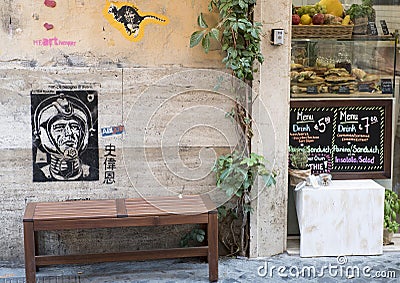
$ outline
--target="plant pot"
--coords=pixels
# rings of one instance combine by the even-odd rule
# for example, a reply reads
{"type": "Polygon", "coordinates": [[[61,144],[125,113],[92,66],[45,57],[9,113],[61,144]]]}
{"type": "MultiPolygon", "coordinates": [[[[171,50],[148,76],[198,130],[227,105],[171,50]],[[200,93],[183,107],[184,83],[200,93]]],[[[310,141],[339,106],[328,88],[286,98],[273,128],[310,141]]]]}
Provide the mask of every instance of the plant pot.
{"type": "Polygon", "coordinates": [[[393,234],[393,232],[389,232],[387,228],[384,228],[383,231],[383,245],[389,245],[393,244],[392,240],[394,232],[393,234]]]}
{"type": "Polygon", "coordinates": [[[368,30],[368,17],[362,17],[360,18],[355,18],[353,22],[354,22],[353,34],[360,35],[366,35],[368,30]]]}
{"type": "Polygon", "coordinates": [[[290,169],[288,170],[289,174],[289,182],[290,186],[295,186],[299,183],[306,180],[307,178],[311,173],[311,169],[290,169]]]}

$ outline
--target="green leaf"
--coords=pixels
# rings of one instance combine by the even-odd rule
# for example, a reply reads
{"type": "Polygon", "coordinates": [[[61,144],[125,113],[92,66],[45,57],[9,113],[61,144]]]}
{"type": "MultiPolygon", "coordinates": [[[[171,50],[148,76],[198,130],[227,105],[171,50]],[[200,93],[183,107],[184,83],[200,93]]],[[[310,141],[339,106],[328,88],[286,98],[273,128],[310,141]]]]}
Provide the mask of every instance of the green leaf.
{"type": "Polygon", "coordinates": [[[208,32],[203,38],[202,41],[202,46],[206,54],[207,53],[209,52],[210,44],[210,36],[208,32]]]}
{"type": "Polygon", "coordinates": [[[266,186],[269,187],[276,185],[276,180],[273,175],[269,174],[271,175],[263,175],[262,177],[264,181],[266,186]]]}
{"type": "Polygon", "coordinates": [[[233,49],[231,53],[230,54],[232,59],[233,57],[233,59],[237,57],[238,53],[237,50],[233,49]]]}
{"type": "Polygon", "coordinates": [[[188,241],[186,240],[180,240],[180,247],[188,247],[188,241]]]}
{"type": "Polygon", "coordinates": [[[201,28],[208,28],[208,26],[203,17],[203,15],[201,12],[200,15],[199,15],[197,20],[198,24],[201,28]]]}
{"type": "Polygon", "coordinates": [[[233,170],[231,167],[226,169],[221,173],[221,174],[219,178],[219,179],[223,180],[227,178],[227,177],[233,170]]]}
{"type": "Polygon", "coordinates": [[[246,27],[244,23],[238,23],[238,28],[244,31],[246,30],[246,27]]]}
{"type": "Polygon", "coordinates": [[[218,210],[218,214],[219,218],[224,218],[226,217],[228,212],[225,206],[221,206],[216,210],[218,210]]]}
{"type": "Polygon", "coordinates": [[[211,12],[213,11],[213,2],[211,1],[208,6],[208,11],[211,12]]]}
{"type": "Polygon", "coordinates": [[[217,28],[213,28],[209,31],[211,32],[208,34],[212,35],[210,36],[216,40],[219,40],[219,36],[220,32],[217,28]]]}
{"type": "Polygon", "coordinates": [[[244,9],[245,8],[247,7],[247,3],[246,5],[245,1],[241,0],[239,0],[239,4],[240,8],[244,9]]]}
{"type": "Polygon", "coordinates": [[[196,236],[196,240],[199,242],[203,242],[205,237],[203,236],[205,235],[197,234],[196,236]]]}
{"type": "Polygon", "coordinates": [[[192,48],[197,45],[199,44],[202,39],[204,35],[204,31],[197,31],[193,33],[190,38],[190,48],[192,48]]]}
{"type": "Polygon", "coordinates": [[[252,29],[251,31],[251,35],[254,37],[252,38],[259,39],[259,35],[257,31],[258,30],[252,29]]]}
{"type": "Polygon", "coordinates": [[[226,195],[230,197],[235,193],[235,192],[234,188],[230,187],[229,186],[226,190],[226,195]]]}
{"type": "Polygon", "coordinates": [[[235,22],[232,26],[233,31],[237,32],[238,30],[238,23],[235,22]]]}
{"type": "Polygon", "coordinates": [[[238,166],[237,171],[243,175],[244,177],[247,176],[247,170],[244,169],[240,167],[239,168],[238,166]]]}
{"type": "Polygon", "coordinates": [[[243,192],[241,190],[237,190],[235,193],[236,196],[240,198],[241,196],[242,198],[243,192]]]}

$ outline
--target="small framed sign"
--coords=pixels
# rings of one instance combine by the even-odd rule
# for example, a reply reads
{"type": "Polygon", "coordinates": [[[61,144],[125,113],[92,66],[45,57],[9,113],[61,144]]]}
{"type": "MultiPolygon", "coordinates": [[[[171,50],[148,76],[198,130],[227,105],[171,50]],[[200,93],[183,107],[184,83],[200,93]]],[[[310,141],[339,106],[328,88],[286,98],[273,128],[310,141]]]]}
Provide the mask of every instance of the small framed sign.
{"type": "Polygon", "coordinates": [[[307,86],[307,94],[318,94],[318,87],[316,86],[307,86]]]}
{"type": "Polygon", "coordinates": [[[389,31],[385,20],[380,20],[380,24],[384,35],[389,35],[389,31]]]}
{"type": "Polygon", "coordinates": [[[393,87],[392,80],[390,79],[381,79],[381,86],[382,94],[393,94],[393,87]]]}
{"type": "Polygon", "coordinates": [[[358,91],[361,92],[371,92],[371,89],[369,84],[364,83],[360,83],[358,86],[358,91]]]}
{"type": "Polygon", "coordinates": [[[375,22],[368,22],[368,30],[370,35],[378,35],[378,32],[375,22]]]}
{"type": "Polygon", "coordinates": [[[339,86],[338,93],[341,94],[350,94],[350,90],[348,86],[339,86]]]}

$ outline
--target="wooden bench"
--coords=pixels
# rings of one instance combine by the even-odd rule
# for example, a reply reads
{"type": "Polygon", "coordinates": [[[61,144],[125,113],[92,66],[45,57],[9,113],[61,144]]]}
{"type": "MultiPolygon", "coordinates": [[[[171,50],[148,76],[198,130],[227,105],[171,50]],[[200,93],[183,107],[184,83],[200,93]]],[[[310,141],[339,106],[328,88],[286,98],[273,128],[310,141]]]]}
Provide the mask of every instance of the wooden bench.
{"type": "Polygon", "coordinates": [[[209,272],[209,281],[218,281],[218,228],[217,213],[208,196],[193,195],[195,196],[171,197],[156,197],[129,199],[76,201],[40,203],[28,203],[23,220],[24,229],[25,267],[27,283],[36,283],[36,269],[40,266],[44,266],[60,264],[84,264],[89,263],[159,259],[164,258],[202,257],[208,258],[209,272]],[[126,251],[115,253],[104,253],[69,255],[38,255],[38,244],[37,231],[47,231],[71,229],[85,229],[143,226],[173,225],[178,224],[207,224],[207,246],[150,250],[126,251]]]}

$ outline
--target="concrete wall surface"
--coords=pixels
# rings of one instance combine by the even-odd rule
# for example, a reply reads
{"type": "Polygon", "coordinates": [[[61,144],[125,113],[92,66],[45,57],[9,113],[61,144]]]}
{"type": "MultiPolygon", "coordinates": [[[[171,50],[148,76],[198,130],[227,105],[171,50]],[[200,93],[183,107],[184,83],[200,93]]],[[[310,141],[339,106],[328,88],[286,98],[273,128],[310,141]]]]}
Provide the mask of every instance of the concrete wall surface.
{"type": "MultiPolygon", "coordinates": [[[[0,89],[2,94],[0,100],[2,119],[0,145],[2,154],[0,160],[3,170],[1,176],[1,215],[3,227],[8,227],[0,238],[2,260],[20,260],[23,254],[22,237],[22,219],[25,203],[35,201],[61,201],[83,199],[96,199],[179,194],[209,193],[218,198],[218,194],[213,194],[215,179],[212,169],[216,156],[227,152],[237,143],[234,125],[224,115],[233,107],[234,95],[227,89],[231,83],[231,77],[222,72],[210,70],[171,68],[94,69],[67,67],[69,68],[1,69],[0,89]],[[39,174],[44,170],[41,165],[46,159],[46,151],[39,154],[40,147],[34,150],[34,117],[36,112],[31,106],[32,90],[47,90],[42,96],[58,97],[59,92],[69,95],[75,91],[65,90],[69,86],[89,86],[97,91],[98,99],[97,129],[94,133],[98,139],[98,156],[83,157],[97,174],[91,179],[80,178],[76,179],[55,180],[57,176],[46,178],[39,174]],[[123,125],[124,133],[107,135],[109,128],[118,128],[123,125]],[[43,86],[53,86],[51,82],[61,89],[55,91],[43,86]],[[153,81],[157,82],[156,86],[148,85],[153,81]],[[60,81],[69,83],[65,85],[56,83],[60,81]],[[114,160],[111,164],[110,153],[114,160]],[[111,179],[107,174],[112,173],[111,179]]],[[[80,249],[97,246],[86,238],[64,235],[66,240],[76,239],[71,245],[80,249]]],[[[102,232],[110,237],[109,242],[98,234],[92,237],[103,238],[104,247],[124,246],[122,240],[115,241],[115,234],[102,232]]],[[[75,249],[60,246],[67,245],[61,241],[58,248],[50,245],[42,247],[43,251],[51,250],[62,253],[75,249]]],[[[143,243],[156,244],[144,236],[138,245],[143,248],[143,243]]],[[[63,239],[62,233],[48,239],[63,239]]]]}
{"type": "MultiPolygon", "coordinates": [[[[0,3],[0,151],[0,162],[2,170],[0,174],[0,215],[3,231],[0,236],[0,261],[23,262],[23,242],[22,219],[26,203],[36,201],[62,201],[86,199],[102,199],[159,195],[169,195],[207,193],[219,204],[227,201],[226,197],[215,189],[215,178],[212,169],[217,156],[230,151],[239,142],[236,126],[225,117],[242,91],[221,64],[222,55],[217,45],[212,45],[209,54],[204,54],[200,47],[189,48],[189,37],[197,28],[197,15],[203,11],[208,22],[216,21],[216,16],[207,12],[208,1],[96,1],[92,0],[38,1],[7,0],[0,3]],[[117,12],[124,9],[131,16],[124,19],[117,12]],[[132,22],[133,17],[142,21],[132,22]]],[[[112,251],[128,247],[132,249],[177,246],[180,238],[191,227],[171,227],[156,229],[102,229],[95,231],[73,231],[40,233],[43,242],[39,247],[40,252],[62,254],[86,251],[112,251]],[[168,236],[159,241],[159,235],[166,232],[168,236]]],[[[278,104],[265,104],[268,109],[273,108],[273,120],[256,106],[261,129],[267,131],[273,128],[285,131],[275,137],[272,144],[285,143],[289,87],[279,87],[279,81],[287,80],[289,39],[285,46],[270,53],[266,63],[284,66],[275,74],[269,66],[261,70],[260,83],[255,85],[264,101],[271,94],[278,104]],[[279,91],[272,94],[271,83],[279,91]]],[[[284,212],[285,190],[279,189],[284,186],[286,173],[282,172],[276,192],[279,205],[275,209],[263,208],[253,216],[264,220],[271,217],[271,222],[257,228],[259,232],[272,224],[271,229],[278,229],[270,236],[280,241],[272,249],[261,236],[257,239],[258,251],[251,252],[253,256],[282,251],[286,216],[274,217],[284,212]]],[[[275,8],[285,17],[275,25],[288,30],[289,4],[279,0],[275,8]]],[[[267,154],[281,170],[286,162],[286,149],[280,148],[276,153],[269,150],[267,154]]],[[[268,3],[261,1],[255,8],[266,14],[268,3]]],[[[265,18],[261,21],[270,29],[271,23],[265,18]]],[[[271,48],[265,46],[264,52],[271,52],[271,48]]]]}

